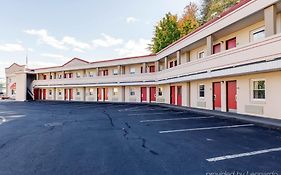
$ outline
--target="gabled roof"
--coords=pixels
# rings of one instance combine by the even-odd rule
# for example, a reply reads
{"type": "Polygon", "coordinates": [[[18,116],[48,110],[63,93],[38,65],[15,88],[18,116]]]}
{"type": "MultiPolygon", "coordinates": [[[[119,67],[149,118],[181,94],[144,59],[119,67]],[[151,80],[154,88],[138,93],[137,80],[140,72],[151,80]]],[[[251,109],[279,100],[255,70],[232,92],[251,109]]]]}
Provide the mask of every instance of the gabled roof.
{"type": "Polygon", "coordinates": [[[62,65],[62,67],[64,67],[74,62],[77,64],[78,63],[85,64],[89,64],[89,62],[85,60],[78,58],[74,57],[76,58],[74,58],[62,65]]]}
{"type": "Polygon", "coordinates": [[[20,67],[24,67],[26,65],[20,65],[16,63],[13,63],[13,64],[6,68],[4,69],[9,69],[14,66],[20,67]]]}

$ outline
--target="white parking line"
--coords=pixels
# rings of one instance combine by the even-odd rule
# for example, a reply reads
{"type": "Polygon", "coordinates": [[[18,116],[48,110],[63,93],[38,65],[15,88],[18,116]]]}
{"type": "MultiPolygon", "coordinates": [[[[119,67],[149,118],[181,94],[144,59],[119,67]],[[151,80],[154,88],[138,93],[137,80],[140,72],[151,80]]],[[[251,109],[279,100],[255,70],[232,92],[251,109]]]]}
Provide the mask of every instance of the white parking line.
{"type": "Polygon", "coordinates": [[[137,116],[150,115],[154,115],[169,114],[177,114],[188,113],[186,112],[171,112],[173,113],[169,112],[171,113],[163,112],[158,112],[156,113],[140,113],[132,114],[128,114],[128,116],[137,116]]]}
{"type": "Polygon", "coordinates": [[[220,129],[232,128],[245,127],[254,126],[254,124],[245,124],[241,125],[235,125],[225,126],[209,127],[199,128],[183,129],[173,130],[159,131],[160,134],[168,133],[181,132],[196,131],[205,130],[220,129]]]}
{"type": "Polygon", "coordinates": [[[223,156],[211,158],[206,159],[207,161],[212,162],[220,161],[230,159],[238,158],[242,157],[251,156],[255,155],[268,153],[272,152],[276,152],[281,151],[281,147],[277,148],[275,148],[262,150],[250,152],[243,153],[230,155],[223,156]]]}
{"type": "Polygon", "coordinates": [[[132,107],[118,110],[120,112],[124,111],[128,111],[136,109],[143,107],[148,107],[146,106],[134,106],[136,107],[132,107]]]}
{"type": "Polygon", "coordinates": [[[0,116],[0,125],[5,122],[6,122],[6,119],[4,117],[0,116]]]}
{"type": "Polygon", "coordinates": [[[160,119],[146,120],[142,120],[139,122],[157,122],[166,121],[170,121],[185,120],[190,120],[203,119],[210,118],[214,118],[214,116],[209,116],[205,117],[194,117],[180,118],[174,118],[164,119],[160,119]]]}

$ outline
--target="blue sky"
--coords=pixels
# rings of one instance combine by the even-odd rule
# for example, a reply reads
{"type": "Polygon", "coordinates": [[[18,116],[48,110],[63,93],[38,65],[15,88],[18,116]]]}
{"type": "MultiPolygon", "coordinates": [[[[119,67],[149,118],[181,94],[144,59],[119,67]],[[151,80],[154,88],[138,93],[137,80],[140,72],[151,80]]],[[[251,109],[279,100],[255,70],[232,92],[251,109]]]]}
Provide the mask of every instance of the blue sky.
{"type": "Polygon", "coordinates": [[[154,26],[167,12],[171,12],[175,14],[181,14],[185,6],[191,1],[199,4],[202,0],[141,0],[137,1],[125,0],[107,0],[103,1],[93,0],[25,0],[10,0],[1,2],[0,11],[0,19],[1,23],[0,32],[0,77],[4,77],[4,68],[15,62],[21,64],[25,64],[25,57],[28,52],[29,66],[31,68],[60,65],[74,57],[78,57],[89,61],[93,61],[140,55],[150,53],[146,48],[152,37],[154,26]]]}

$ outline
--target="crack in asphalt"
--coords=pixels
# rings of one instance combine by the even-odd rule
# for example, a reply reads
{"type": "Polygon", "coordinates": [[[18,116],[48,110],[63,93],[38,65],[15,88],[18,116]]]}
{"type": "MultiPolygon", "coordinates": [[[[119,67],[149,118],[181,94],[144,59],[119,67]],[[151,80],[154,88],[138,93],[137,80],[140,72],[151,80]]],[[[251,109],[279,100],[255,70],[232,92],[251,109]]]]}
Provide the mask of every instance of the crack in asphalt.
{"type": "Polygon", "coordinates": [[[127,140],[140,140],[141,142],[141,147],[150,153],[154,155],[159,155],[159,153],[158,153],[147,146],[147,140],[144,138],[140,136],[136,137],[129,137],[129,133],[128,130],[132,127],[126,122],[124,122],[128,129],[124,128],[122,128],[123,132],[124,132],[123,135],[127,140]]]}
{"type": "Polygon", "coordinates": [[[103,109],[103,114],[105,114],[109,120],[112,127],[114,127],[114,125],[112,117],[109,115],[111,114],[109,114],[104,110],[103,109]]]}

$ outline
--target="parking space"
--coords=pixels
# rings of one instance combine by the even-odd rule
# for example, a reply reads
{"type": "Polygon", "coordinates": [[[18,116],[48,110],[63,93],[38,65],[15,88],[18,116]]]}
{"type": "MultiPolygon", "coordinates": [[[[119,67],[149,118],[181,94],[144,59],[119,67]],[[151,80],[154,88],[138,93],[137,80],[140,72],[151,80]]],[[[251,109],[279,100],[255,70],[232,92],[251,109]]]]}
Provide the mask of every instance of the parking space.
{"type": "Polygon", "coordinates": [[[195,174],[228,173],[281,173],[281,131],[259,126],[253,123],[227,119],[212,115],[198,113],[154,105],[145,104],[83,103],[47,102],[28,102],[24,103],[12,102],[10,103],[0,103],[0,153],[3,157],[0,161],[0,173],[5,174],[138,174],[195,174]]]}

